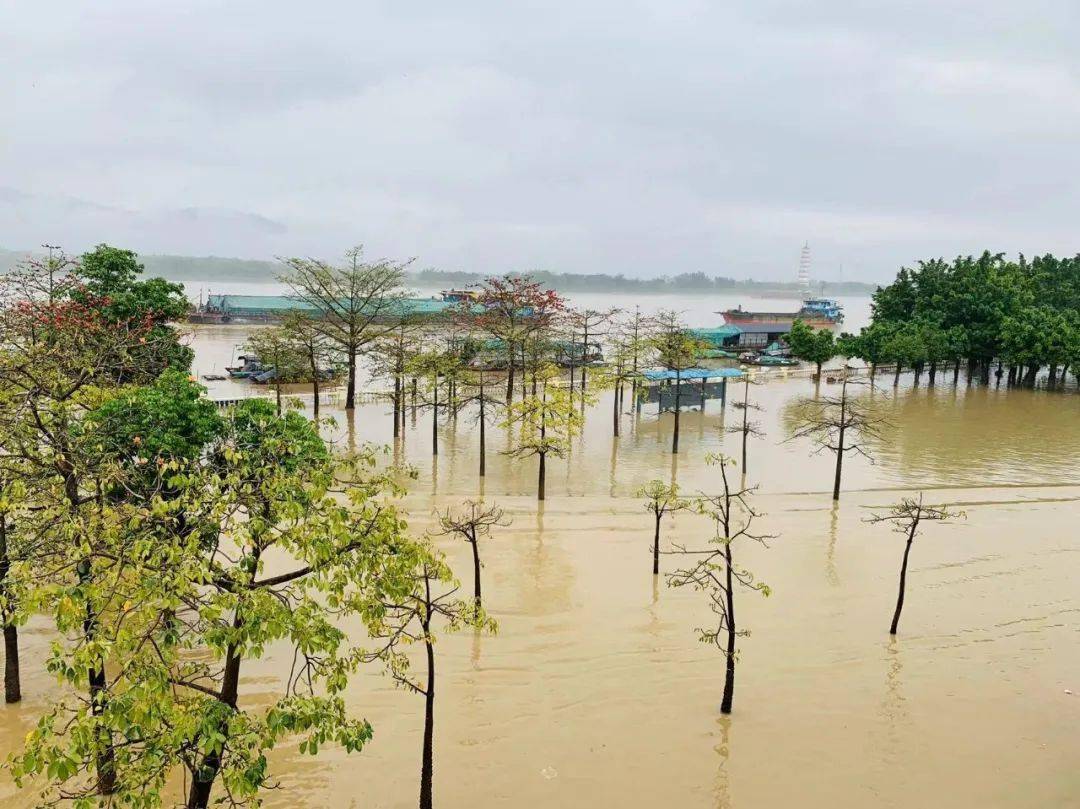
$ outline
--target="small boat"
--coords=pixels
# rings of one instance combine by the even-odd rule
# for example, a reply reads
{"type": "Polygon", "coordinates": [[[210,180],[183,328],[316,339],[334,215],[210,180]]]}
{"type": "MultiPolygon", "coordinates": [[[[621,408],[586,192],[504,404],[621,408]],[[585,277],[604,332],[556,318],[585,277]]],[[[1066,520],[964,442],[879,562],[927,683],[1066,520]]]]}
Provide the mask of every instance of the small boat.
{"type": "Polygon", "coordinates": [[[256,355],[242,355],[237,358],[241,364],[237,366],[230,366],[225,369],[230,377],[239,379],[250,378],[266,370],[256,355]]]}
{"type": "Polygon", "coordinates": [[[227,380],[229,377],[225,375],[216,373],[212,373],[208,374],[203,374],[202,377],[204,380],[211,381],[220,381],[227,380]]]}
{"type": "Polygon", "coordinates": [[[767,367],[794,367],[799,365],[799,361],[793,358],[767,355],[761,355],[755,362],[758,366],[767,367]]]}

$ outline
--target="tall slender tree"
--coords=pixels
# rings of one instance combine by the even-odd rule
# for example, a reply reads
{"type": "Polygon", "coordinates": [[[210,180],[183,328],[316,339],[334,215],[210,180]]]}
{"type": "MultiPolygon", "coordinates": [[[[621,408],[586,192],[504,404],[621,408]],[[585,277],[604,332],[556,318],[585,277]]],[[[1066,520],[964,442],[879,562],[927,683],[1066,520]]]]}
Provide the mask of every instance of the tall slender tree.
{"type": "MultiPolygon", "coordinates": [[[[530,396],[508,408],[505,426],[518,428],[514,444],[506,453],[515,458],[538,457],[538,475],[537,500],[544,500],[546,488],[546,462],[548,457],[565,457],[569,450],[570,440],[582,430],[584,421],[580,412],[575,407],[567,388],[557,384],[558,370],[552,366],[546,366],[539,371],[539,390],[537,396],[530,396]]],[[[589,396],[583,390],[582,396],[589,396]]]]}
{"type": "Polygon", "coordinates": [[[674,421],[672,441],[672,455],[679,452],[680,416],[682,404],[682,373],[696,366],[706,346],[691,334],[678,313],[668,310],[663,310],[656,315],[653,321],[654,331],[651,343],[659,364],[675,374],[674,421]]]}
{"type": "Polygon", "coordinates": [[[904,498],[886,513],[874,515],[868,521],[872,523],[887,523],[892,525],[894,531],[905,536],[905,545],[899,577],[898,595],[889,632],[896,636],[905,598],[906,586],[909,558],[912,545],[921,526],[928,522],[944,522],[964,517],[964,513],[943,505],[932,506],[924,504],[923,493],[917,498],[904,498]]]}
{"type": "Polygon", "coordinates": [[[383,642],[381,647],[368,653],[366,660],[385,660],[396,683],[411,692],[424,697],[425,707],[419,799],[419,809],[432,809],[434,788],[434,735],[436,684],[436,622],[444,622],[446,631],[454,631],[466,626],[472,626],[484,631],[496,631],[496,624],[477,605],[457,598],[458,585],[442,556],[429,549],[413,558],[414,566],[408,579],[411,586],[406,594],[384,603],[383,629],[372,637],[383,642]],[[422,675],[415,675],[402,648],[413,643],[423,643],[425,666],[422,675]]]}
{"type": "Polygon", "coordinates": [[[668,585],[674,587],[689,586],[704,593],[716,618],[715,625],[696,630],[701,641],[715,646],[724,653],[726,665],[721,712],[727,714],[732,712],[735,682],[736,638],[750,633],[737,627],[735,609],[735,593],[738,586],[770,596],[770,588],[747,570],[737,566],[734,557],[734,543],[756,542],[765,545],[770,536],[755,533],[751,530],[754,520],[760,516],[750,502],[755,489],[735,487],[729,480],[727,466],[734,462],[722,456],[709,456],[719,469],[722,488],[716,495],[703,495],[699,500],[699,509],[710,517],[714,526],[714,536],[708,548],[690,548],[677,544],[674,552],[689,559],[688,565],[667,575],[668,585]]]}
{"type": "Polygon", "coordinates": [[[661,524],[664,516],[691,507],[692,501],[680,497],[678,485],[673,483],[669,485],[660,480],[652,480],[638,491],[638,496],[645,499],[644,508],[654,515],[654,533],[652,547],[652,571],[654,576],[659,575],[660,541],[661,524]]]}
{"type": "Polygon", "coordinates": [[[855,453],[872,460],[867,440],[881,440],[883,427],[887,421],[876,410],[873,402],[861,397],[851,397],[849,387],[864,384],[845,375],[841,384],[841,395],[799,400],[795,409],[795,423],[787,440],[808,439],[815,445],[815,452],[827,451],[835,454],[835,466],[832,499],[837,502],[840,497],[843,461],[847,453],[855,453]]]}
{"type": "Polygon", "coordinates": [[[727,428],[727,432],[739,434],[741,438],[741,471],[744,476],[748,468],[747,461],[748,439],[752,437],[762,437],[766,434],[761,430],[759,422],[750,419],[750,413],[754,411],[761,412],[761,406],[750,401],[749,395],[751,386],[755,384],[748,373],[743,376],[744,388],[742,401],[734,403],[735,408],[741,412],[741,423],[727,428]]]}
{"type": "Polygon", "coordinates": [[[485,505],[482,500],[466,500],[457,511],[449,507],[441,512],[435,511],[442,535],[459,537],[470,545],[473,561],[474,583],[474,603],[477,609],[482,608],[481,563],[479,545],[480,539],[490,537],[491,529],[496,526],[503,527],[510,525],[510,520],[506,518],[504,510],[496,505],[485,505]]]}
{"type": "Polygon", "coordinates": [[[344,263],[337,266],[311,258],[284,258],[285,269],[279,279],[291,289],[291,295],[298,303],[306,306],[325,337],[346,360],[348,369],[346,410],[355,408],[358,357],[372,342],[395,328],[405,293],[404,288],[405,270],[413,261],[396,262],[384,258],[370,263],[364,260],[362,245],[347,250],[344,263]]]}

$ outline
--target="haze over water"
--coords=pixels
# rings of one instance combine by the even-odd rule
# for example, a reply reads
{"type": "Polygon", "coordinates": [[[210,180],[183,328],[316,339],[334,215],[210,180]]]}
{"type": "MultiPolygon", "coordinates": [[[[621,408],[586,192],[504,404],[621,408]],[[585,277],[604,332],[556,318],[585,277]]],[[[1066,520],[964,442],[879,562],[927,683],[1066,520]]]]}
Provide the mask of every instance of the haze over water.
{"type": "MultiPolygon", "coordinates": [[[[772,597],[737,593],[738,622],[753,633],[740,639],[735,714],[720,717],[723,655],[697,641],[693,630],[710,619],[699,593],[671,590],[650,575],[651,520],[635,490],[652,478],[675,480],[688,492],[716,490],[716,470],[703,462],[707,452],[738,453],[738,436],[723,433],[739,416],[730,403],[683,413],[680,456],[670,455],[672,417],[646,404],[640,415],[622,414],[623,436],[613,439],[611,395],[601,395],[567,461],[549,460],[546,504],[535,501],[536,465],[504,457],[506,430],[488,428],[488,479],[477,479],[477,433],[470,413],[441,426],[438,461],[432,460],[430,415],[409,414],[406,435],[388,455],[417,468],[406,502],[416,532],[431,527],[431,511],[480,494],[505,507],[514,522],[482,546],[485,605],[501,624],[497,636],[454,635],[439,640],[435,735],[436,804],[445,807],[735,807],[1052,807],[1073,805],[1080,790],[1080,588],[1080,463],[1080,396],[952,384],[948,373],[932,388],[883,375],[873,394],[891,423],[873,453],[877,463],[847,459],[840,506],[831,504],[832,459],[799,442],[783,443],[793,401],[816,390],[807,378],[777,379],[751,389],[766,436],[751,442],[749,483],[761,485],[756,500],[770,547],[743,546],[735,560],[772,586],[772,597]],[[968,519],[927,528],[914,545],[900,636],[888,638],[903,539],[864,518],[919,490],[965,511],[968,519]]],[[[371,668],[351,685],[349,701],[376,726],[374,742],[352,757],[331,746],[314,759],[286,745],[275,753],[271,769],[286,789],[267,793],[267,807],[414,807],[424,703],[371,668]]],[[[331,405],[338,444],[391,441],[389,404],[367,402],[350,418],[331,405]]],[[[24,686],[25,703],[5,711],[1,754],[21,739],[55,687],[36,672],[24,686]]],[[[197,328],[193,342],[199,374],[224,366],[248,329],[229,326],[197,328]]],[[[245,671],[241,700],[256,706],[289,669],[290,650],[276,648],[245,671]]],[[[712,534],[706,521],[684,513],[663,523],[663,541],[702,545],[712,534]]],[[[25,670],[37,672],[51,636],[35,621],[25,634],[25,670]]],[[[467,588],[471,577],[466,544],[437,539],[467,588]]],[[[4,782],[0,799],[14,808],[32,803],[4,782]]],[[[702,314],[740,301],[697,301],[702,314]]],[[[657,296],[642,305],[691,308],[657,296]]],[[[851,304],[845,329],[862,325],[851,304]]],[[[773,304],[742,298],[744,305],[769,309],[773,304]]]]}

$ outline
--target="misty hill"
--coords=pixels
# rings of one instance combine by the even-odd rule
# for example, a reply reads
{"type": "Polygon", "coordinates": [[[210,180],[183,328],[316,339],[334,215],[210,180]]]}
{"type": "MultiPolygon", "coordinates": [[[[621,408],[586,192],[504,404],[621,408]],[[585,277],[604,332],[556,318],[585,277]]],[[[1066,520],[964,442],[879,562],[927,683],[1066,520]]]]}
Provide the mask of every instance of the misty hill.
{"type": "MultiPolygon", "coordinates": [[[[760,294],[797,294],[800,287],[794,282],[757,281],[750,279],[739,280],[722,276],[711,276],[698,272],[642,279],[622,275],[561,273],[536,270],[527,273],[536,280],[564,292],[637,292],[657,294],[731,290],[760,294]]],[[[141,255],[147,274],[185,283],[229,282],[248,283],[275,283],[283,267],[277,262],[231,258],[166,255],[141,255]]],[[[482,281],[486,275],[472,272],[425,269],[410,273],[410,283],[421,287],[439,289],[464,286],[482,281]]],[[[814,293],[837,295],[868,295],[876,289],[876,285],[850,281],[840,282],[814,282],[814,293]]],[[[0,250],[0,272],[6,272],[27,256],[25,251],[0,250]]]]}

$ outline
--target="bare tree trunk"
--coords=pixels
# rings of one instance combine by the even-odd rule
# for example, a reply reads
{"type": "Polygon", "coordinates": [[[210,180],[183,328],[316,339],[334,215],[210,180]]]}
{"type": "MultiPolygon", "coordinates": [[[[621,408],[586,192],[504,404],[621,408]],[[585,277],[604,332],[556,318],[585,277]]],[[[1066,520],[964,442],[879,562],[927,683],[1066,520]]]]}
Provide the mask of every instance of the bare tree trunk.
{"type": "Polygon", "coordinates": [[[620,433],[619,406],[619,392],[617,386],[613,391],[613,436],[618,437],[620,433]]]}
{"type": "Polygon", "coordinates": [[[476,608],[480,609],[482,605],[481,582],[481,566],[476,535],[476,529],[473,527],[473,533],[469,540],[472,549],[474,572],[474,601],[476,608]]]}
{"type": "Polygon", "coordinates": [[[839,501],[840,493],[843,455],[845,450],[844,446],[845,428],[844,421],[846,417],[846,388],[841,397],[841,411],[836,454],[836,462],[833,495],[833,501],[839,501]]]}
{"type": "Polygon", "coordinates": [[[586,390],[587,384],[587,361],[586,356],[588,349],[588,336],[589,338],[588,326],[586,325],[583,334],[582,352],[581,357],[582,362],[581,377],[581,388],[583,395],[586,390]]]}
{"type": "MultiPolygon", "coordinates": [[[[17,627],[5,616],[4,631],[5,664],[4,681],[6,703],[15,703],[21,701],[21,690],[17,627]]],[[[8,527],[6,515],[0,515],[0,593],[6,588],[7,578],[10,568],[10,559],[8,547],[8,527]]]]}
{"type": "Polygon", "coordinates": [[[539,455],[538,486],[538,500],[542,501],[545,500],[545,483],[546,471],[545,467],[546,457],[546,453],[542,452],[539,455]]]}
{"type": "Polygon", "coordinates": [[[721,713],[730,714],[732,710],[735,681],[736,629],[733,593],[732,553],[730,540],[725,546],[726,570],[727,631],[725,683],[721,705],[721,713]]]}
{"type": "Polygon", "coordinates": [[[485,419],[485,411],[484,388],[481,383],[479,405],[480,409],[479,418],[479,451],[480,455],[479,464],[479,476],[484,477],[486,473],[486,445],[485,430],[486,426],[485,419]]]}
{"type": "Polygon", "coordinates": [[[916,521],[911,528],[907,540],[903,557],[899,583],[898,599],[890,629],[890,634],[896,635],[905,597],[906,575],[910,551],[917,524],[916,521]]]}
{"type": "Polygon", "coordinates": [[[508,371],[506,394],[506,401],[507,405],[511,404],[513,399],[514,373],[514,354],[511,348],[510,355],[510,363],[508,371]]]}
{"type": "Polygon", "coordinates": [[[400,418],[402,383],[400,375],[395,375],[393,399],[393,415],[394,421],[393,432],[393,436],[396,440],[400,436],[401,428],[400,418]]]}
{"type": "Polygon", "coordinates": [[[897,361],[894,374],[894,378],[893,383],[894,387],[898,385],[899,380],[902,368],[902,362],[897,361]]]}
{"type": "Polygon", "coordinates": [[[433,646],[429,633],[430,617],[430,612],[424,624],[425,640],[425,647],[427,662],[427,686],[425,692],[425,715],[419,809],[433,809],[433,739],[434,717],[435,679],[435,662],[433,646]]]}
{"type": "Polygon", "coordinates": [[[313,417],[318,420],[320,409],[320,389],[319,370],[317,364],[313,359],[311,363],[313,398],[313,417]]]}
{"type": "Polygon", "coordinates": [[[958,357],[955,361],[953,371],[953,381],[954,387],[958,384],[958,380],[960,372],[960,360],[958,357]]]}
{"type": "Polygon", "coordinates": [[[351,410],[355,409],[356,362],[356,353],[354,349],[350,348],[348,352],[348,375],[346,401],[345,410],[351,410]]]}
{"type": "Polygon", "coordinates": [[[4,682],[5,690],[5,703],[15,703],[21,701],[21,690],[18,639],[18,629],[13,623],[6,623],[3,628],[4,634],[5,662],[4,682]]]}
{"type": "Polygon", "coordinates": [[[437,422],[438,410],[438,378],[436,374],[434,379],[433,388],[432,419],[432,452],[433,456],[438,456],[438,426],[437,422]]]}
{"type": "MultiPolygon", "coordinates": [[[[187,809],[208,809],[212,788],[221,767],[220,753],[212,752],[205,755],[199,765],[190,786],[187,805],[187,809]]],[[[227,649],[225,665],[223,671],[222,684],[219,701],[236,711],[241,659],[237,647],[230,645],[227,649]]],[[[233,627],[238,630],[241,626],[241,619],[238,613],[234,618],[233,627]]]]}
{"type": "Polygon", "coordinates": [[[677,454],[678,450],[680,427],[681,395],[681,372],[677,371],[676,379],[675,410],[673,436],[672,453],[677,454]]]}
{"type": "Polygon", "coordinates": [[[659,545],[660,539],[661,513],[657,511],[655,514],[655,526],[653,552],[653,575],[656,576],[659,572],[659,545]]]}

